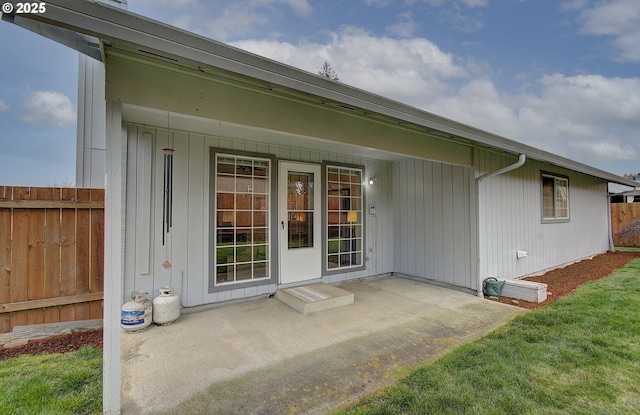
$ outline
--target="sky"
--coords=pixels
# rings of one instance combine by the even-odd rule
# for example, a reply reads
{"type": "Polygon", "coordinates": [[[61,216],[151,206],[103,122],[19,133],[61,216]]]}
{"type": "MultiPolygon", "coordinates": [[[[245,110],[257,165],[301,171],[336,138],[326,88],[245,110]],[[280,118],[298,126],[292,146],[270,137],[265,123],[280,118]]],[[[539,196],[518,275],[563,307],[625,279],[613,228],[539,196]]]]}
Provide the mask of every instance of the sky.
{"type": "MultiPolygon", "coordinates": [[[[326,60],[337,73],[340,82],[620,175],[640,173],[640,0],[457,0],[128,0],[128,10],[316,74],[326,60]]],[[[48,186],[74,183],[75,169],[78,56],[74,51],[8,23],[0,23],[0,185],[48,186]]]]}

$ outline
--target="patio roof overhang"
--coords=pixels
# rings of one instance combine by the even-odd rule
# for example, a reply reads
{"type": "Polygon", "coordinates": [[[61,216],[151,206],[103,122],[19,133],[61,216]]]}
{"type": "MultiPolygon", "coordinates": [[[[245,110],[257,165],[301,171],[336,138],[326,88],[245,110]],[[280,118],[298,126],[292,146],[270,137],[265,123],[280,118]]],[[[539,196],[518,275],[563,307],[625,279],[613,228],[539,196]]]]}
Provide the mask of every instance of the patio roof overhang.
{"type": "Polygon", "coordinates": [[[3,14],[3,20],[17,24],[99,59],[96,38],[100,43],[102,53],[109,48],[119,48],[169,61],[201,70],[215,72],[278,93],[303,97],[307,100],[312,99],[342,111],[356,112],[364,116],[385,120],[410,129],[417,129],[432,137],[467,145],[488,148],[513,155],[524,154],[529,158],[572,170],[608,181],[633,187],[640,186],[638,182],[512,140],[337,82],[280,63],[147,18],[128,11],[98,2],[71,0],[51,0],[46,3],[46,13],[25,15],[3,14]]]}

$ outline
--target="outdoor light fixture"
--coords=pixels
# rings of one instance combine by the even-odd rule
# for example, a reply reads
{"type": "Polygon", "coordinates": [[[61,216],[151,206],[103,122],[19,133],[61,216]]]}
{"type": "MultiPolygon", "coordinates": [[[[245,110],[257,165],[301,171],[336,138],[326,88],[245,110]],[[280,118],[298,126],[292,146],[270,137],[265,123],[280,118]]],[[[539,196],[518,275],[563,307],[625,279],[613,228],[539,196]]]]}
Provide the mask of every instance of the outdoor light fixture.
{"type": "Polygon", "coordinates": [[[373,177],[369,178],[369,184],[372,185],[373,185],[376,180],[377,182],[377,177],[373,177]]]}

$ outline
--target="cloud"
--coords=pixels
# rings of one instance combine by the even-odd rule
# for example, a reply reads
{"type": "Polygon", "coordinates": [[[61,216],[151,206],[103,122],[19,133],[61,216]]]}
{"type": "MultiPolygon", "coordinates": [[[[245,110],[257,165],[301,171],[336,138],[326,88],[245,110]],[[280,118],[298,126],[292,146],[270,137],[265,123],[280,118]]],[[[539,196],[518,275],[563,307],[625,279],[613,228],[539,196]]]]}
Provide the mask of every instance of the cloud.
{"type": "Polygon", "coordinates": [[[399,37],[405,38],[412,37],[418,28],[417,23],[413,19],[412,12],[406,12],[397,16],[397,23],[389,26],[386,30],[390,33],[399,37]]]}
{"type": "Polygon", "coordinates": [[[231,37],[241,35],[245,35],[253,33],[257,27],[261,27],[269,23],[269,20],[265,14],[248,8],[242,4],[235,4],[224,10],[220,16],[212,20],[208,21],[207,26],[208,33],[215,39],[225,41],[231,37]]]}
{"type": "Polygon", "coordinates": [[[7,104],[2,100],[0,100],[0,112],[8,110],[10,108],[8,104],[7,104]]]}
{"type": "Polygon", "coordinates": [[[584,9],[579,13],[579,20],[582,22],[581,33],[594,35],[607,36],[612,37],[611,44],[617,52],[617,59],[623,61],[640,61],[640,2],[636,0],[609,0],[611,1],[602,2],[592,7],[583,4],[584,9]]]}
{"type": "Polygon", "coordinates": [[[626,162],[640,159],[640,78],[610,78],[597,74],[584,74],[572,76],[561,73],[544,75],[523,92],[511,93],[500,90],[492,78],[495,72],[488,64],[448,53],[427,39],[418,37],[398,39],[374,35],[360,28],[345,25],[336,32],[329,33],[324,42],[301,41],[294,43],[269,40],[249,40],[234,42],[235,46],[305,70],[315,74],[326,59],[337,72],[341,82],[532,146],[590,164],[601,165],[608,162],[626,162]]]}
{"type": "Polygon", "coordinates": [[[421,2],[429,4],[433,6],[440,6],[448,4],[453,4],[453,6],[457,7],[461,4],[465,6],[470,8],[477,7],[483,7],[488,4],[488,0],[458,0],[454,1],[450,0],[408,0],[409,3],[417,2],[421,2]]]}
{"type": "Polygon", "coordinates": [[[612,142],[577,142],[575,143],[571,143],[571,147],[577,152],[584,153],[592,159],[597,159],[605,161],[629,161],[638,160],[638,148],[630,144],[623,144],[612,142]]]}
{"type": "Polygon", "coordinates": [[[176,8],[180,8],[196,4],[197,0],[134,0],[141,2],[151,4],[158,6],[176,8]]]}
{"type": "Polygon", "coordinates": [[[184,30],[190,30],[191,25],[193,21],[193,16],[188,14],[184,14],[179,16],[174,20],[172,24],[175,26],[184,30]]]}
{"type": "Polygon", "coordinates": [[[29,124],[46,126],[61,127],[76,122],[76,112],[69,98],[65,95],[59,92],[53,91],[35,91],[28,94],[23,104],[25,112],[22,117],[23,121],[29,124]]]}
{"type": "Polygon", "coordinates": [[[472,17],[466,13],[461,12],[458,8],[452,8],[442,12],[441,19],[451,25],[456,30],[466,33],[471,33],[479,30],[483,28],[484,24],[481,18],[477,17],[472,17]]]}
{"type": "MultiPolygon", "coordinates": [[[[267,27],[275,21],[281,19],[281,12],[276,6],[283,4],[289,7],[298,16],[304,18],[310,17],[313,13],[313,9],[309,4],[307,0],[254,0],[250,1],[240,1],[231,3],[230,5],[217,13],[218,17],[207,21],[205,30],[206,34],[214,39],[222,41],[227,41],[232,38],[240,36],[246,36],[255,33],[259,33],[262,28],[267,27]]],[[[180,19],[181,27],[185,27],[186,17],[180,19]]],[[[187,21],[190,25],[191,20],[187,21]]]]}
{"type": "Polygon", "coordinates": [[[419,107],[429,97],[447,92],[449,87],[445,81],[465,78],[469,76],[467,69],[451,54],[445,53],[433,43],[423,38],[401,39],[394,39],[387,37],[376,37],[362,29],[350,26],[343,26],[339,31],[330,33],[328,42],[323,44],[302,41],[297,44],[268,40],[249,40],[233,42],[232,45],[314,73],[318,71],[326,59],[336,71],[342,82],[419,107]]]}
{"type": "Polygon", "coordinates": [[[541,78],[539,82],[544,88],[543,96],[545,104],[549,111],[558,111],[573,116],[582,116],[585,122],[596,123],[605,122],[609,120],[620,122],[640,122],[640,78],[607,78],[601,75],[581,75],[569,77],[562,74],[553,74],[541,78]]]}
{"type": "Polygon", "coordinates": [[[309,4],[307,0],[276,0],[276,1],[285,3],[285,4],[289,5],[296,15],[303,17],[307,17],[311,15],[313,11],[312,7],[309,4]]]}

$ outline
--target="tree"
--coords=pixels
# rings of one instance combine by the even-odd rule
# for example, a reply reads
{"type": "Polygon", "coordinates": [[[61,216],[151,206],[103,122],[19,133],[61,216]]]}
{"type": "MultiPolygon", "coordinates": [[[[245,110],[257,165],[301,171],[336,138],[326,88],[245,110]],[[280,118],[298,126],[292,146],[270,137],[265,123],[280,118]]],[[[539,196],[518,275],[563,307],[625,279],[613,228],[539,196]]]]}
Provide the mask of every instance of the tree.
{"type": "Polygon", "coordinates": [[[322,66],[320,71],[318,71],[318,75],[337,81],[339,80],[337,73],[326,60],[322,66]]]}

